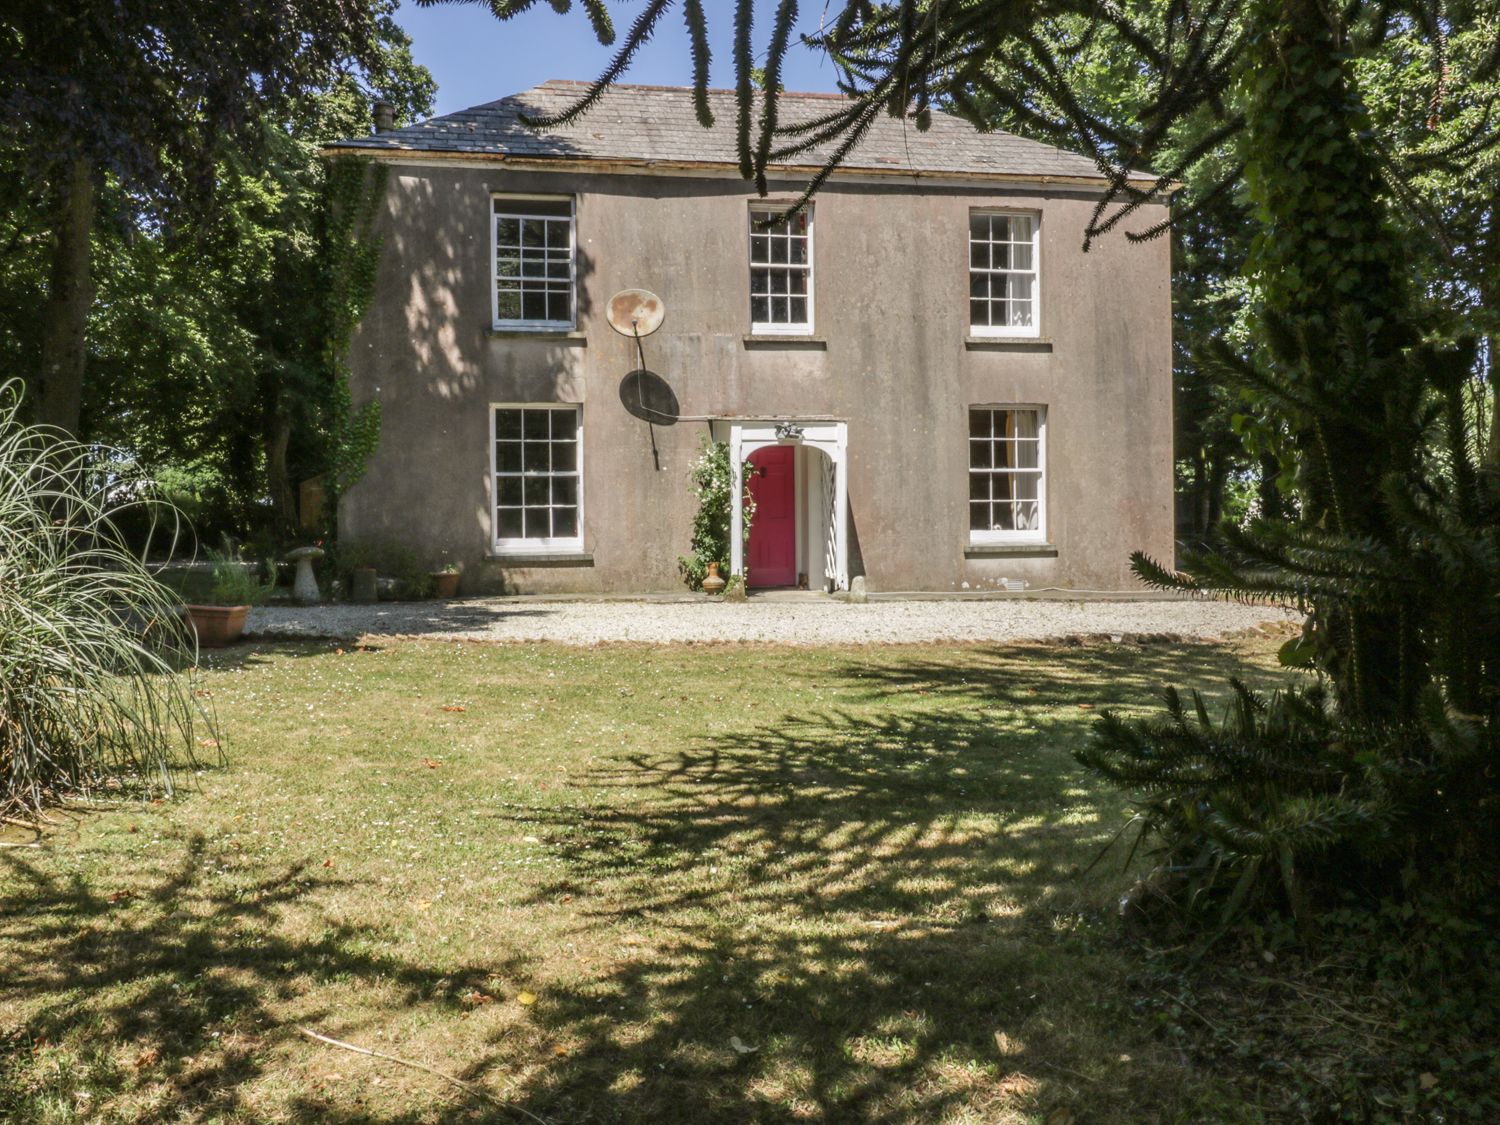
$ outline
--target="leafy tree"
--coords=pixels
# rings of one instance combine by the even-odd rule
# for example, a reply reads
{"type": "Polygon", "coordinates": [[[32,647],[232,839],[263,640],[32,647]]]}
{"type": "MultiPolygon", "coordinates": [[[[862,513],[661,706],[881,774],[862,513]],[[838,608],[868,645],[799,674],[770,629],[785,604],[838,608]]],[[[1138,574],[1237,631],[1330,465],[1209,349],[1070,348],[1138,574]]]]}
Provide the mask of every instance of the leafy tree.
{"type": "MultiPolygon", "coordinates": [[[[173,490],[173,498],[212,539],[222,530],[243,536],[267,525],[285,528],[297,522],[294,482],[324,473],[332,455],[338,385],[327,349],[340,286],[332,284],[329,209],[336,191],[318,149],[329,139],[367,132],[374,99],[388,100],[403,119],[430,113],[435,86],[429,73],[411,59],[409,41],[392,17],[395,0],[366,0],[370,39],[354,57],[340,59],[311,86],[256,110],[251,121],[216,145],[209,183],[163,202],[138,192],[112,173],[101,178],[90,247],[97,298],[91,311],[80,429],[92,439],[123,450],[130,463],[116,468],[143,474],[173,490]]],[[[0,153],[0,165],[16,174],[0,177],[0,235],[14,248],[0,266],[0,362],[11,371],[37,370],[41,363],[36,293],[43,292],[52,248],[43,196],[21,172],[24,153],[0,153]]]]}
{"type": "Polygon", "coordinates": [[[103,187],[109,178],[165,227],[173,225],[191,207],[211,198],[217,161],[229,140],[249,147],[257,142],[262,115],[292,104],[306,91],[326,83],[342,62],[373,63],[375,7],[352,0],[287,0],[274,4],[121,4],[108,0],[30,0],[0,7],[0,42],[5,43],[6,65],[0,69],[0,148],[11,154],[51,236],[46,241],[47,297],[37,330],[40,358],[35,399],[40,419],[76,433],[82,405],[88,321],[96,292],[90,254],[103,187]]]}

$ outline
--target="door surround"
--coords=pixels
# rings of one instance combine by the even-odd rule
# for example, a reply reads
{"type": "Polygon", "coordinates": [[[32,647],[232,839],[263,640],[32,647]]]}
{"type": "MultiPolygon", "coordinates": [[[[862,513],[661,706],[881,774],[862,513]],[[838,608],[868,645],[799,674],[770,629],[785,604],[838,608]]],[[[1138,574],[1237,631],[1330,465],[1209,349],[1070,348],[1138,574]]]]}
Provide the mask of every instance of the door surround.
{"type": "Polygon", "coordinates": [[[823,418],[772,417],[749,419],[719,419],[712,423],[713,437],[728,444],[732,498],[731,509],[730,574],[744,576],[745,563],[744,513],[741,501],[744,493],[743,464],[758,449],[776,445],[800,446],[822,453],[828,460],[831,487],[824,489],[828,532],[824,557],[816,570],[808,566],[809,586],[815,573],[821,572],[821,583],[835,590],[848,590],[848,543],[847,422],[823,418]]]}

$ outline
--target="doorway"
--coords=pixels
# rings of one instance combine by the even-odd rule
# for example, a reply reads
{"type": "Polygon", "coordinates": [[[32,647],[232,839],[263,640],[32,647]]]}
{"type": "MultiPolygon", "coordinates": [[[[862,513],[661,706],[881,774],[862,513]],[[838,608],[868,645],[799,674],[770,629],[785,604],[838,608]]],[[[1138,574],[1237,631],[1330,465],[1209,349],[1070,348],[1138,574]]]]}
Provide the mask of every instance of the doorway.
{"type": "Polygon", "coordinates": [[[794,456],[796,451],[791,445],[776,445],[758,449],[748,458],[752,469],[748,490],[755,503],[755,512],[751,524],[747,554],[747,586],[753,588],[788,587],[797,585],[796,473],[794,456]]]}

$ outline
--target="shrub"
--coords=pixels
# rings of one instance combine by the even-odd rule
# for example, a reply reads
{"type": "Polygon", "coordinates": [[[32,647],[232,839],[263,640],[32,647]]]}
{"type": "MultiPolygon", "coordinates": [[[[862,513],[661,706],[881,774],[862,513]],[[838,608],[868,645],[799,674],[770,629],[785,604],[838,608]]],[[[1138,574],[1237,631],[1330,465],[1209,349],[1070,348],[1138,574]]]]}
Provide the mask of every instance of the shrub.
{"type": "Polygon", "coordinates": [[[244,559],[238,547],[226,538],[222,550],[208,550],[206,554],[213,567],[213,583],[210,596],[214,604],[224,606],[259,605],[274,593],[276,586],[275,568],[271,567],[271,577],[263,582],[257,576],[260,566],[244,559]]]}
{"type": "Polygon", "coordinates": [[[146,499],[111,501],[107,475],[92,472],[99,451],[19,420],[20,387],[15,381],[0,386],[0,813],[36,817],[49,801],[106,788],[151,793],[170,792],[172,764],[192,761],[199,712],[187,681],[177,671],[193,657],[194,644],[175,595],[156,580],[126,543],[115,521],[123,513],[148,505],[158,517],[171,510],[146,499]]]}
{"type": "MultiPolygon", "coordinates": [[[[699,505],[693,524],[690,554],[678,558],[679,570],[690,589],[701,590],[710,562],[717,562],[723,575],[729,578],[732,487],[728,443],[705,440],[689,474],[699,505]]],[[[747,543],[755,508],[754,500],[747,487],[743,498],[744,534],[747,543]]]]}

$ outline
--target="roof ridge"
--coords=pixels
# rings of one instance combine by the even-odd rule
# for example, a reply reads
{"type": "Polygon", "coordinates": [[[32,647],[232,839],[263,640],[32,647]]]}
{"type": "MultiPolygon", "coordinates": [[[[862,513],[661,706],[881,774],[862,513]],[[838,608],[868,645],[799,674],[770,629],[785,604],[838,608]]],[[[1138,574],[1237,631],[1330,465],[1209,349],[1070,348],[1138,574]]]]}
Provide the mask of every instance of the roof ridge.
{"type": "MultiPolygon", "coordinates": [[[[690,93],[694,90],[693,86],[628,83],[615,82],[610,84],[609,89],[642,90],[681,93],[690,93]]],[[[784,91],[780,92],[780,97],[808,98],[843,101],[850,100],[846,95],[834,92],[818,91],[784,91]]],[[[593,86],[593,82],[583,80],[554,78],[545,80],[532,89],[547,87],[573,87],[586,89],[593,86]]],[[[733,95],[737,93],[735,89],[710,87],[704,92],[719,95],[733,95]]],[[[520,91],[506,97],[516,97],[529,91],[520,91]]]]}

